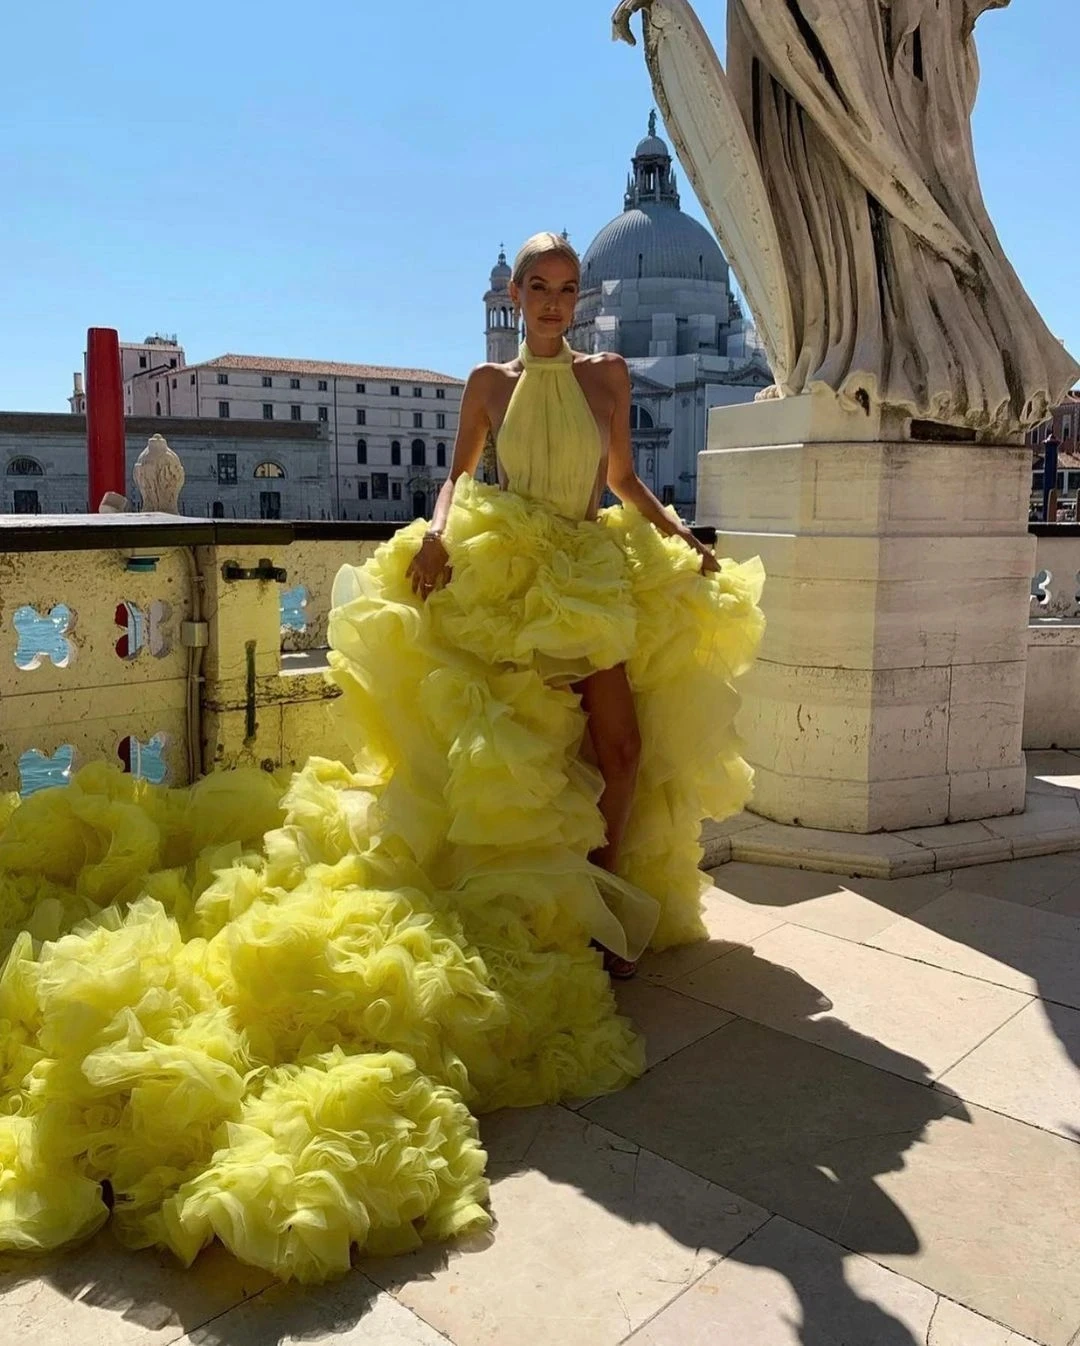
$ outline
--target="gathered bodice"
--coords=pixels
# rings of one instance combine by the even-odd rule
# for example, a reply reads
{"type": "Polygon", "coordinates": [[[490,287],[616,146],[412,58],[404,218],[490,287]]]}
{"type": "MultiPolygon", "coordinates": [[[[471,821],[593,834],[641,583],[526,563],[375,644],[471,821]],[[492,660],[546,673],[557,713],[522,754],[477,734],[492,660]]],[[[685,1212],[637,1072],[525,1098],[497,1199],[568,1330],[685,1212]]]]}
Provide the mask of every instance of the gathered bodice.
{"type": "Polygon", "coordinates": [[[574,371],[573,353],[565,340],[561,352],[553,357],[537,357],[524,342],[519,350],[523,369],[515,387],[496,441],[501,485],[528,499],[543,502],[568,519],[583,520],[593,513],[603,484],[598,475],[605,456],[603,441],[595,418],[574,371]]]}

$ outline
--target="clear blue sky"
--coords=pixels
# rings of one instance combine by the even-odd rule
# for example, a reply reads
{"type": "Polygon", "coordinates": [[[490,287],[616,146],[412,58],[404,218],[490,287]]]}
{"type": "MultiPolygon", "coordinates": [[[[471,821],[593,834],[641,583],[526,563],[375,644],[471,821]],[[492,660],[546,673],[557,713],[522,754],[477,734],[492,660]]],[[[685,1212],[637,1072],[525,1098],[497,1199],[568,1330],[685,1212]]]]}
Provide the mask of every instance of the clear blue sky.
{"type": "MultiPolygon", "coordinates": [[[[610,0],[541,5],[492,0],[319,0],[309,5],[195,0],[180,6],[40,0],[8,7],[4,22],[5,70],[0,96],[0,409],[62,410],[91,325],[117,327],[123,340],[176,331],[193,362],[229,351],[423,366],[463,375],[483,354],[482,294],[501,239],[512,249],[535,229],[567,227],[580,248],[619,210],[628,160],[653,102],[641,52],[609,41],[610,0]]],[[[974,127],[985,195],[1008,254],[1054,331],[1080,354],[1080,176],[1071,165],[1080,128],[1080,83],[1070,66],[1076,0],[1016,0],[979,22],[983,83],[974,127]]],[[[699,11],[722,51],[722,0],[701,0],[699,11]]],[[[688,189],[683,204],[700,214],[688,189]]]]}

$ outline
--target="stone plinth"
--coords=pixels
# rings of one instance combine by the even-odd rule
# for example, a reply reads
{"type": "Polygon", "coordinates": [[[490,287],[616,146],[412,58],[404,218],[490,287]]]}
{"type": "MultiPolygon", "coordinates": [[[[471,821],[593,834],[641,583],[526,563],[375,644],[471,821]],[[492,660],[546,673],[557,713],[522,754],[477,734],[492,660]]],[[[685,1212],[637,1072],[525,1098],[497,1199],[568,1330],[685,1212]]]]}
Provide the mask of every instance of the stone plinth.
{"type": "Polygon", "coordinates": [[[1035,545],[1026,524],[1031,452],[1021,447],[918,441],[898,437],[859,441],[853,436],[859,417],[838,428],[836,405],[808,397],[711,412],[709,448],[699,459],[698,520],[719,529],[718,552],[743,559],[760,554],[768,574],[765,603],[769,624],[760,659],[743,684],[744,703],[739,726],[758,779],[753,811],[776,821],[837,832],[893,831],[1020,812],[1024,808],[1025,770],[1022,742],[1029,599],[1035,545]]]}

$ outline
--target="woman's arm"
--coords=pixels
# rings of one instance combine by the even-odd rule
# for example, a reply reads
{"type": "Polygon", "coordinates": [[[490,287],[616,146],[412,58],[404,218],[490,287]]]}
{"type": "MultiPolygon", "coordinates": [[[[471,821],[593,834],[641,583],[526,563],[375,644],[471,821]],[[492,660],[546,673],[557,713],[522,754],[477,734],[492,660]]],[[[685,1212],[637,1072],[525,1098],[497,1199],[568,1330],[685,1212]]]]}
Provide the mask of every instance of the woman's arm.
{"type": "Polygon", "coordinates": [[[694,537],[690,529],[681,521],[671,516],[653,493],[637,475],[634,464],[630,430],[631,381],[627,364],[622,357],[613,355],[605,359],[605,367],[614,397],[608,465],[608,486],[624,503],[632,505],[665,536],[678,536],[702,556],[702,572],[716,571],[720,568],[711,551],[694,537]]]}
{"type": "Polygon", "coordinates": [[[445,529],[457,479],[464,474],[473,474],[481,456],[490,426],[490,419],[487,407],[493,369],[492,365],[479,365],[471,372],[465,386],[459,412],[459,420],[450,471],[440,490],[434,507],[428,536],[441,536],[445,529]]]}
{"type": "Polygon", "coordinates": [[[406,571],[414,592],[424,599],[451,579],[449,554],[443,541],[443,536],[452,503],[456,481],[465,473],[472,474],[481,455],[490,425],[488,402],[494,366],[481,364],[471,372],[463,393],[453,456],[450,471],[437,496],[429,528],[417,552],[406,571]]]}

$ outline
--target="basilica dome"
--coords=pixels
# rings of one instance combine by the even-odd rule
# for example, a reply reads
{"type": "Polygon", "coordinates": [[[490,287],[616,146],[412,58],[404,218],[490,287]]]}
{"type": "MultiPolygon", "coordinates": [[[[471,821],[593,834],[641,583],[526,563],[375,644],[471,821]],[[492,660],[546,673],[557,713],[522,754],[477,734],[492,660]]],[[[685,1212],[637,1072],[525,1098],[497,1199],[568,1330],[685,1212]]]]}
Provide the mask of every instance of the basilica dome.
{"type": "Polygon", "coordinates": [[[607,281],[652,278],[727,282],[728,264],[717,242],[701,223],[682,212],[668,145],[655,133],[655,119],[650,120],[650,133],[637,147],[624,201],[624,211],[601,229],[582,258],[582,289],[587,291],[607,281]]]}

